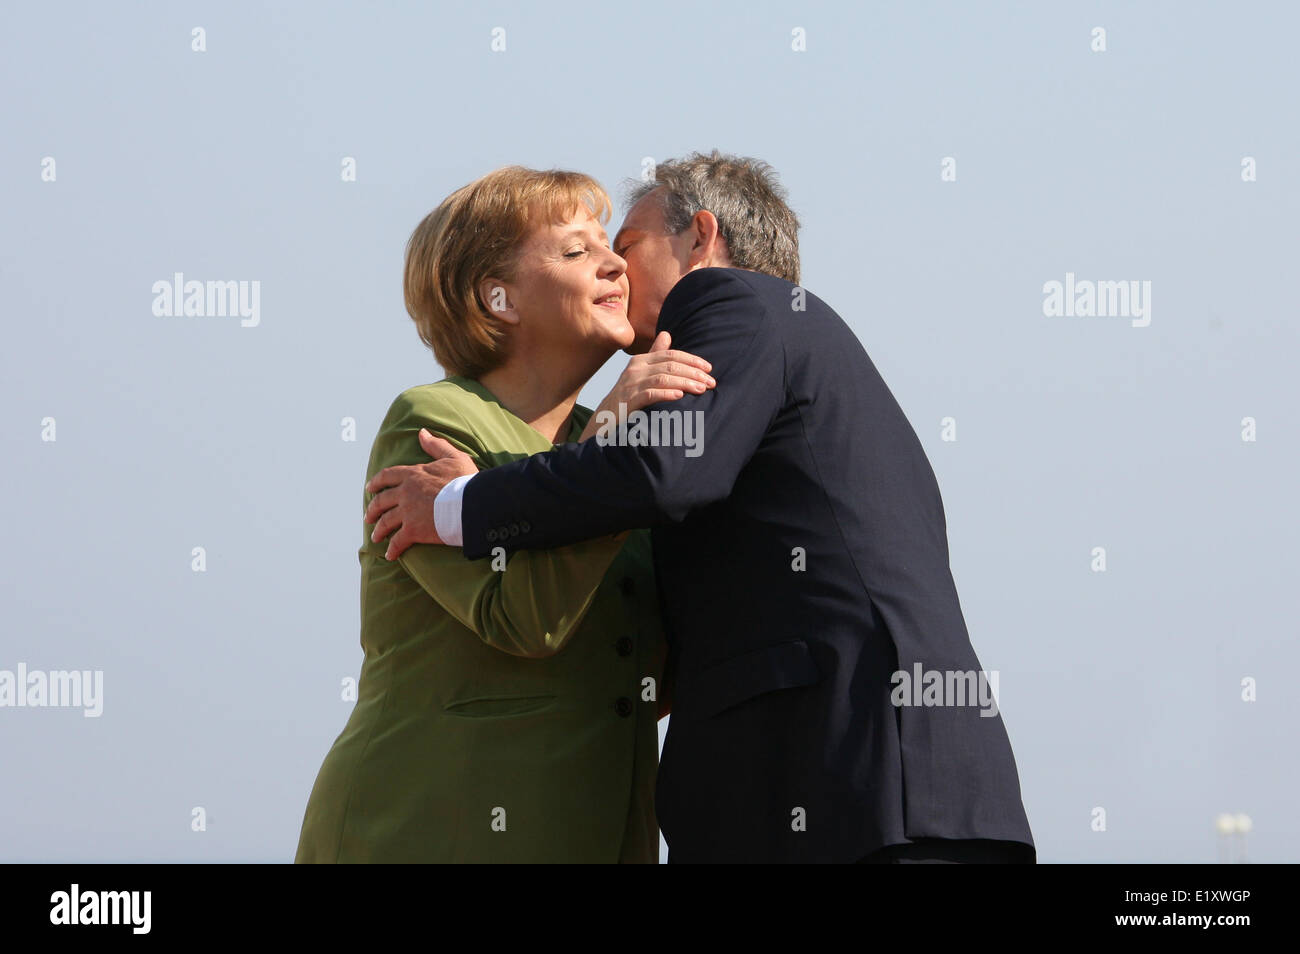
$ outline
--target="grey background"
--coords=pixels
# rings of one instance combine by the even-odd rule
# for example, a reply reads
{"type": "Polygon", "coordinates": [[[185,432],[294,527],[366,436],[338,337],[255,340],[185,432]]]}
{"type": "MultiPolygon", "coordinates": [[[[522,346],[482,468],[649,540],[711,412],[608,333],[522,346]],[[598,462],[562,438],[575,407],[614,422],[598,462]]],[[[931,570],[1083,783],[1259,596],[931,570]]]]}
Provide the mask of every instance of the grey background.
{"type": "MultiPolygon", "coordinates": [[[[370,439],[397,392],[442,377],[401,304],[402,247],[417,222],[453,189],[504,163],[583,169],[613,190],[652,159],[712,148],[765,158],[778,169],[802,220],[803,281],[853,326],[923,440],[945,495],[954,574],[980,661],[1001,674],[1001,700],[1041,861],[1214,861],[1216,813],[1249,812],[1252,861],[1299,861],[1295,593],[1297,97],[1296,6],[1286,3],[745,3],[569,6],[546,4],[8,4],[0,31],[0,275],[3,475],[10,539],[0,569],[0,669],[103,669],[104,715],[57,709],[0,709],[0,860],[291,860],[310,784],[348,713],[339,680],[357,673],[360,498],[370,439]],[[261,323],[153,316],[151,284],[179,270],[191,279],[261,281],[261,323]],[[1152,281],[1152,321],[1044,317],[1042,284],[1077,277],[1152,281]],[[342,157],[357,158],[358,182],[340,182],[342,157]],[[1092,547],[1107,547],[1108,572],[1090,571],[1092,547]],[[1241,157],[1257,158],[1258,182],[1241,182],[1241,157]],[[940,182],[942,157],[957,158],[958,181],[940,182]],[[207,573],[190,571],[192,547],[207,548],[207,573]],[[1108,52],[1090,51],[1092,27],[1106,27],[1108,52]],[[1245,676],[1258,679],[1258,702],[1239,700],[1245,676]],[[1244,416],[1258,419],[1258,441],[1240,440],[1244,416]],[[206,808],[207,831],[189,830],[193,806],[206,808]],[[357,419],[357,441],[340,440],[341,418],[357,419]],[[194,26],[206,28],[207,52],[190,51],[194,26]],[[40,181],[44,156],[56,158],[57,182],[40,181]],[[39,438],[44,417],[57,419],[57,443],[39,438]],[[792,28],[806,29],[807,52],[791,51],[792,28]],[[506,28],[507,51],[489,50],[495,26],[506,28]],[[939,438],[945,416],[957,419],[957,441],[939,438]],[[1090,829],[1095,806],[1107,810],[1107,831],[1090,829]]],[[[626,361],[617,355],[583,393],[596,404],[626,361]]]]}

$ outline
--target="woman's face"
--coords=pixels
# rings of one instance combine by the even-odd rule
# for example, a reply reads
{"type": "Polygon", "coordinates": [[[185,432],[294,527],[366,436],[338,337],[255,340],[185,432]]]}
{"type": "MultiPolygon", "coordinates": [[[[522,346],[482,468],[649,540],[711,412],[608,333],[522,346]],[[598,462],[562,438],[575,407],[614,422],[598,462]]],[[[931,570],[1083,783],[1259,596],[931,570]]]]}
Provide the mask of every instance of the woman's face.
{"type": "Polygon", "coordinates": [[[569,354],[577,350],[612,353],[630,345],[636,337],[627,316],[628,285],[625,260],[612,252],[606,231],[584,206],[562,223],[537,227],[520,248],[514,281],[504,285],[504,297],[498,292],[495,304],[491,287],[484,298],[489,306],[515,325],[512,336],[525,353],[558,350],[569,354]]]}

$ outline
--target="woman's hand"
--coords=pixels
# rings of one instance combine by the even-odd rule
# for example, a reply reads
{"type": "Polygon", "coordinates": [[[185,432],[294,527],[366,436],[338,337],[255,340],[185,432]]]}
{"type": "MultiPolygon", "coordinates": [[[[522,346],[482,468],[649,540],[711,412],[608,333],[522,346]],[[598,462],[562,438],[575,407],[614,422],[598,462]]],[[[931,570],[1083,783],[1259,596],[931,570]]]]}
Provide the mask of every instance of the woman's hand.
{"type": "Polygon", "coordinates": [[[682,398],[686,392],[700,394],[715,386],[716,382],[708,373],[711,369],[711,363],[688,352],[669,350],[671,336],[665,331],[658,334],[649,351],[644,354],[633,356],[614,387],[591,416],[580,438],[583,442],[601,429],[598,420],[604,410],[616,415],[643,408],[647,405],[682,398]]]}

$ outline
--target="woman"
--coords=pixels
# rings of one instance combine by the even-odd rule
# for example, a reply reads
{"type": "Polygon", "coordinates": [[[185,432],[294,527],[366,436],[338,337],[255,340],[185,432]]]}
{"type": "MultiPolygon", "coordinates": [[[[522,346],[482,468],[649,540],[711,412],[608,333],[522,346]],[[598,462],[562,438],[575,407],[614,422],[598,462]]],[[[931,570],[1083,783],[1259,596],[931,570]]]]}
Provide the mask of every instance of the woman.
{"type": "MultiPolygon", "coordinates": [[[[298,862],[656,862],[659,835],[653,809],[659,701],[665,652],[647,534],[637,531],[547,551],[523,551],[470,562],[456,549],[416,544],[391,564],[367,534],[360,550],[363,665],[356,708],[325,759],[308,802],[296,856],[298,862]]],[[[625,262],[611,251],[603,225],[610,215],[610,200],[598,183],[582,174],[506,167],[453,193],[415,229],[406,249],[406,307],[449,378],[399,394],[381,425],[369,459],[368,478],[387,466],[428,460],[417,439],[421,427],[449,440],[486,468],[583,438],[592,412],[575,404],[582,385],[614,352],[632,344],[625,262]]],[[[630,409],[713,386],[704,362],[683,352],[661,351],[634,358],[602,408],[624,401],[630,409]]]]}

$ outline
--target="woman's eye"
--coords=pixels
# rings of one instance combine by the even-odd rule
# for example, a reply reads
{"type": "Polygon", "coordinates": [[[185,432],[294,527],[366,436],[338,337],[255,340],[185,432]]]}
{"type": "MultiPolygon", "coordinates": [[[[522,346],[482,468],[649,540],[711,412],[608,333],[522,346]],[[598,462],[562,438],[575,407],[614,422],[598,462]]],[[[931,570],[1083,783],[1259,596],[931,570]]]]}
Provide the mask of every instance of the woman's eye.
{"type": "Polygon", "coordinates": [[[577,250],[566,253],[565,256],[566,258],[570,258],[584,254],[586,250],[577,250]]]}

